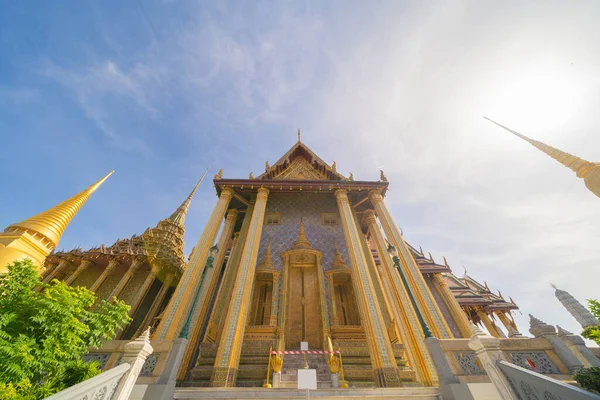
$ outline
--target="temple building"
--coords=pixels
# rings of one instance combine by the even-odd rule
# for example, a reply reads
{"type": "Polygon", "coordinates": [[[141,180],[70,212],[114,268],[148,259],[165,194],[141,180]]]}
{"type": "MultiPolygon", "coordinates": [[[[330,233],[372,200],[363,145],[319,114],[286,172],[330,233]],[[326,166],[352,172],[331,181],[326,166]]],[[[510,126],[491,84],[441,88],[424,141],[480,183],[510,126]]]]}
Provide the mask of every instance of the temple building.
{"type": "MultiPolygon", "coordinates": [[[[264,173],[244,179],[225,178],[222,169],[213,178],[217,199],[203,231],[187,259],[184,252],[185,217],[204,175],[174,212],[140,234],[88,249],[56,250],[59,240],[74,215],[108,175],[86,190],[47,211],[6,228],[0,235],[0,259],[3,269],[9,263],[29,256],[39,268],[42,280],[49,283],[57,279],[73,286],[86,286],[102,300],[120,299],[131,305],[132,321],[100,349],[91,349],[86,359],[97,360],[105,371],[119,365],[128,342],[150,327],[154,352],[148,356],[137,379],[138,397],[148,400],[180,398],[209,398],[211,387],[296,388],[298,370],[308,366],[316,370],[317,388],[390,388],[389,395],[418,394],[424,398],[438,398],[438,385],[450,377],[462,385],[491,383],[486,367],[472,346],[487,331],[485,342],[496,341],[492,347],[508,362],[565,381],[572,380],[572,373],[583,366],[600,366],[600,361],[579,337],[530,316],[532,340],[518,331],[512,313],[519,309],[513,300],[467,274],[455,274],[444,256],[440,263],[418,246],[408,244],[385,203],[389,182],[382,170],[378,180],[360,181],[340,173],[335,162],[327,164],[302,142],[298,132],[298,140],[275,164],[266,163],[264,173]],[[304,342],[315,355],[305,360],[297,353],[304,342]]],[[[582,324],[594,323],[568,293],[557,290],[557,296],[582,324]]],[[[219,396],[241,397],[243,392],[220,392],[219,396]]],[[[260,397],[259,393],[249,392],[248,397],[260,397]]]]}
{"type": "MultiPolygon", "coordinates": [[[[298,142],[273,165],[266,164],[263,174],[242,179],[224,179],[222,170],[213,178],[218,200],[199,239],[187,261],[183,255],[184,218],[199,183],[172,215],[140,234],[86,250],[54,251],[45,259],[43,279],[48,282],[55,278],[75,286],[86,286],[103,299],[119,298],[130,304],[133,321],[120,332],[114,344],[138,336],[145,327],[152,326],[153,341],[172,344],[184,331],[188,341],[177,372],[177,380],[181,386],[262,386],[266,374],[269,349],[298,350],[301,342],[308,342],[309,349],[327,349],[329,343],[344,354],[345,379],[362,387],[429,386],[437,384],[437,371],[423,341],[422,318],[435,337],[448,340],[471,337],[471,323],[479,324],[498,339],[519,335],[511,313],[518,307],[465,273],[462,277],[453,274],[448,262],[438,263],[406,242],[384,201],[389,183],[382,171],[377,181],[358,181],[337,171],[336,163],[327,164],[305,145],[298,136],[298,142]],[[397,250],[399,263],[396,267],[388,251],[390,245],[397,250]],[[398,266],[405,273],[402,278],[397,271],[398,266]]],[[[318,367],[327,370],[327,364],[321,360],[318,367]]],[[[110,364],[109,356],[99,361],[110,364]]]]}

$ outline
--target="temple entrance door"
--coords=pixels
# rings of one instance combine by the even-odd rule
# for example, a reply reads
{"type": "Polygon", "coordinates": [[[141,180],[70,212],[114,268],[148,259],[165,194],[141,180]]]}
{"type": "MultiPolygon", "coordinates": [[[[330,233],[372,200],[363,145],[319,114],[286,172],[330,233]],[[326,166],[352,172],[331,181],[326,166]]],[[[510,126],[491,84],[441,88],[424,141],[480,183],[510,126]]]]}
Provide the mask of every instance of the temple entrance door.
{"type": "MultiPolygon", "coordinates": [[[[286,328],[286,340],[285,347],[292,350],[296,349],[300,349],[300,341],[308,341],[310,349],[321,349],[323,341],[322,338],[320,292],[317,266],[315,261],[309,264],[301,263],[303,264],[291,263],[289,266],[288,297],[287,301],[288,305],[286,328]]],[[[316,261],[316,257],[307,255],[307,257],[316,261]]]]}

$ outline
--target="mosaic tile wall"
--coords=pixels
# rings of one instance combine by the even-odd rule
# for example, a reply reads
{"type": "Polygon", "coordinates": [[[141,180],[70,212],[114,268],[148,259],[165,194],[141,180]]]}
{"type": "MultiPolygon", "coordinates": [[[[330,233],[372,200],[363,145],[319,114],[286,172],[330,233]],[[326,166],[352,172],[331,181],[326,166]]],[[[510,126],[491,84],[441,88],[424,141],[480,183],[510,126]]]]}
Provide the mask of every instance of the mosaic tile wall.
{"type": "Polygon", "coordinates": [[[304,224],[306,236],[314,249],[323,252],[323,268],[326,272],[331,266],[334,254],[333,240],[335,240],[339,250],[348,266],[350,266],[344,235],[334,194],[316,194],[304,193],[296,195],[273,194],[269,196],[265,212],[281,212],[281,223],[277,225],[265,225],[260,243],[258,261],[260,262],[266,250],[268,240],[271,239],[271,249],[274,267],[281,270],[282,266],[280,254],[292,247],[297,238],[301,219],[304,224]],[[338,225],[323,225],[321,221],[321,213],[336,213],[338,217],[338,225]]]}

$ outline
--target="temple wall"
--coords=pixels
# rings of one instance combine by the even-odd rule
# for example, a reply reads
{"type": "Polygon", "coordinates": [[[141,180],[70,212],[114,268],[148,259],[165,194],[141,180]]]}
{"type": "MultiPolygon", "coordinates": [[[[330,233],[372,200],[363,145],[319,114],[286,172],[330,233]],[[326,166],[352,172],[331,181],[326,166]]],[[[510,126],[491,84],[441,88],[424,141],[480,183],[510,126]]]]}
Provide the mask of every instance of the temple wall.
{"type": "Polygon", "coordinates": [[[459,329],[442,297],[434,283],[432,275],[425,274],[424,276],[426,283],[431,291],[432,295],[438,306],[450,329],[452,334],[455,338],[461,338],[462,336],[459,329]]]}
{"type": "Polygon", "coordinates": [[[259,249],[259,262],[266,250],[268,240],[271,239],[271,245],[274,267],[281,270],[282,264],[280,254],[292,247],[297,238],[301,219],[303,220],[306,235],[313,248],[323,253],[322,265],[325,272],[331,267],[334,254],[333,240],[335,240],[346,263],[350,265],[347,253],[347,248],[335,198],[332,194],[322,194],[304,193],[291,195],[274,193],[269,196],[265,212],[281,212],[281,223],[277,225],[264,225],[263,232],[259,249]],[[334,225],[323,225],[321,219],[321,213],[335,213],[338,217],[338,223],[334,225]]]}
{"type": "Polygon", "coordinates": [[[124,275],[126,271],[129,267],[129,265],[118,265],[106,278],[100,287],[96,292],[98,299],[102,299],[109,300],[108,297],[113,290],[118,284],[124,275]]]}
{"type": "Polygon", "coordinates": [[[87,268],[84,272],[80,274],[71,285],[75,287],[78,286],[84,286],[90,288],[96,280],[100,275],[104,269],[104,266],[98,265],[94,263],[87,268]]]}
{"type": "Polygon", "coordinates": [[[132,276],[121,293],[119,299],[124,301],[130,305],[148,275],[149,271],[147,267],[141,266],[132,276]]]}

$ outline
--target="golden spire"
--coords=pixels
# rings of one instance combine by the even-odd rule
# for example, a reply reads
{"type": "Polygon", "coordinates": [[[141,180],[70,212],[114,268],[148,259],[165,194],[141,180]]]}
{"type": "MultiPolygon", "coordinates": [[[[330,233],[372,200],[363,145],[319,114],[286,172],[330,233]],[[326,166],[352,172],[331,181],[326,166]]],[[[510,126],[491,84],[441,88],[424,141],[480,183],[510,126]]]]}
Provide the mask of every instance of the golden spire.
{"type": "Polygon", "coordinates": [[[593,192],[596,196],[600,197],[600,163],[594,163],[580,158],[528,137],[510,129],[484,116],[485,119],[510,132],[516,136],[528,142],[535,147],[559,162],[576,173],[577,177],[584,179],[585,184],[588,189],[593,192]]]}
{"type": "Polygon", "coordinates": [[[311,249],[312,247],[308,240],[307,240],[303,223],[301,219],[299,231],[298,238],[294,244],[293,249],[311,249]]]}
{"type": "Polygon", "coordinates": [[[76,195],[52,208],[21,222],[13,224],[6,228],[5,232],[25,231],[45,237],[51,244],[51,249],[56,248],[61,237],[69,223],[81,207],[88,199],[91,194],[115,171],[112,171],[88,188],[76,195]]]}
{"type": "Polygon", "coordinates": [[[190,204],[193,197],[198,188],[201,184],[209,169],[207,168],[198,182],[195,186],[192,191],[186,199],[167,220],[182,227],[184,227],[185,218],[190,204]]]}
{"type": "Polygon", "coordinates": [[[267,248],[264,255],[262,260],[261,261],[258,266],[258,269],[272,269],[273,267],[273,263],[271,253],[271,249],[270,238],[268,241],[267,248]]]}
{"type": "Polygon", "coordinates": [[[300,128],[298,128],[298,134],[297,132],[298,136],[298,142],[300,143],[301,141],[301,137],[300,128]]]}

